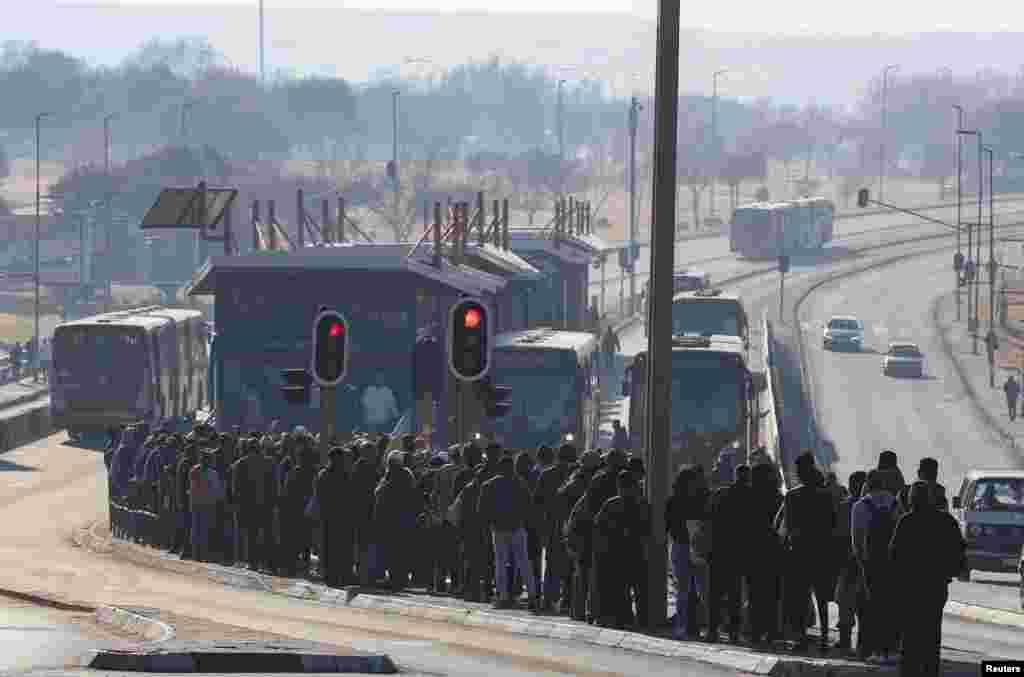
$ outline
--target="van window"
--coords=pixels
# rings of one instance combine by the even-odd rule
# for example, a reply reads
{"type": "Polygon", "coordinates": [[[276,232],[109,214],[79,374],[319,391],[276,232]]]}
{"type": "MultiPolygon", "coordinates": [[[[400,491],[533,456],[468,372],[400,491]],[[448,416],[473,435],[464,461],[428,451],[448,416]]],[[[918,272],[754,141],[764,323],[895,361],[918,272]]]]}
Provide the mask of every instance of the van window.
{"type": "Polygon", "coordinates": [[[983,478],[978,480],[974,489],[971,509],[975,511],[986,512],[1004,511],[1017,512],[1024,512],[1024,478],[983,478]]]}

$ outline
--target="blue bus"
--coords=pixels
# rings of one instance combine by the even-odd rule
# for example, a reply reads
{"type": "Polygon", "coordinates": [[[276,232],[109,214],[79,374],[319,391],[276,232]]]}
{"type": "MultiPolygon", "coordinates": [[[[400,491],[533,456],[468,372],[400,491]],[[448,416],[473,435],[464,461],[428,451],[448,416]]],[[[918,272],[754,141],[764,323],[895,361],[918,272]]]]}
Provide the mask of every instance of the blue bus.
{"type": "MultiPolygon", "coordinates": [[[[754,447],[757,439],[757,398],[762,379],[757,378],[749,371],[744,343],[736,336],[710,336],[688,335],[673,337],[672,356],[671,461],[669,469],[673,474],[682,463],[700,463],[709,471],[721,450],[731,446],[737,446],[745,458],[754,447]]],[[[642,450],[647,407],[647,354],[645,350],[637,355],[630,368],[629,389],[629,415],[631,445],[635,452],[642,450]]]]}
{"type": "Polygon", "coordinates": [[[544,328],[503,333],[496,337],[490,379],[493,384],[512,387],[512,408],[505,417],[489,420],[490,432],[505,447],[515,449],[534,448],[542,444],[556,446],[563,441],[570,441],[580,449],[590,448],[596,439],[600,412],[600,373],[596,338],[591,333],[562,331],[544,328]]]}

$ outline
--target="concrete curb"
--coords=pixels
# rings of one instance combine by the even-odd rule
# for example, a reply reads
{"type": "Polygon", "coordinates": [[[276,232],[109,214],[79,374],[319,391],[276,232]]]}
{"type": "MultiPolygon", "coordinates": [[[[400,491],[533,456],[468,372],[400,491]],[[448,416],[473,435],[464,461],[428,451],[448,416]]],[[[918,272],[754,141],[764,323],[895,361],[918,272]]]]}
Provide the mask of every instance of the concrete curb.
{"type": "Polygon", "coordinates": [[[213,673],[220,672],[243,673],[274,673],[397,674],[398,670],[388,655],[370,655],[366,656],[261,652],[204,652],[156,653],[117,651],[94,651],[88,665],[89,669],[135,672],[184,673],[213,673]]]}
{"type": "Polygon", "coordinates": [[[965,621],[1020,628],[1024,629],[1024,613],[1008,610],[964,604],[950,599],[946,604],[945,613],[955,616],[965,621]]]}
{"type": "Polygon", "coordinates": [[[175,633],[173,627],[157,619],[148,617],[125,609],[111,606],[104,606],[96,609],[95,616],[97,622],[114,627],[122,631],[141,636],[153,643],[158,644],[174,639],[175,633]]]}
{"type": "Polygon", "coordinates": [[[0,596],[37,605],[56,609],[66,611],[88,613],[92,613],[96,611],[96,607],[73,603],[57,600],[45,593],[28,593],[11,589],[4,588],[0,588],[0,596]]]}

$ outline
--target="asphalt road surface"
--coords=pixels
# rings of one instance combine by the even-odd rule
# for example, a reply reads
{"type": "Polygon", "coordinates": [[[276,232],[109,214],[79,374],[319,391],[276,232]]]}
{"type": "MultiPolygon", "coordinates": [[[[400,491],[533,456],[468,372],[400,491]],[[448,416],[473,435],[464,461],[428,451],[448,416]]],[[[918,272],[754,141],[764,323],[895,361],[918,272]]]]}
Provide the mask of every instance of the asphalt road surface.
{"type": "MultiPolygon", "coordinates": [[[[837,450],[836,470],[842,478],[855,470],[873,467],[879,451],[888,447],[898,453],[903,472],[911,478],[921,457],[930,456],[940,461],[940,480],[951,494],[957,491],[966,472],[975,468],[1020,468],[1023,459],[999,440],[972,409],[953,367],[944,356],[939,337],[933,330],[930,315],[934,298],[950,289],[949,255],[944,253],[849,277],[820,288],[806,300],[800,316],[812,371],[820,428],[837,450]],[[820,339],[824,324],[832,314],[854,314],[866,324],[865,347],[861,353],[823,351],[820,339]],[[890,340],[908,340],[918,343],[926,358],[924,379],[888,377],[881,373],[881,356],[890,340]]],[[[988,606],[1020,609],[1019,576],[974,572],[972,584],[954,582],[951,598],[988,606]]]]}
{"type": "MultiPolygon", "coordinates": [[[[959,389],[942,383],[949,368],[936,363],[938,349],[926,341],[930,325],[927,315],[932,297],[951,287],[951,249],[921,259],[887,266],[875,272],[845,278],[812,294],[804,304],[815,389],[818,425],[834,443],[840,456],[835,468],[844,479],[852,470],[873,467],[882,448],[895,448],[905,473],[911,477],[921,456],[932,455],[939,459],[946,487],[958,487],[964,469],[986,463],[1004,467],[1010,461],[972,411],[959,389]],[[930,361],[929,371],[936,378],[917,382],[885,379],[881,374],[881,355],[824,353],[820,349],[821,318],[835,312],[857,313],[869,327],[867,344],[878,347],[880,340],[869,331],[874,324],[891,328],[885,335],[908,334],[917,337],[930,361]],[[970,449],[970,455],[955,452],[970,449]],[[952,442],[942,444],[943,435],[952,442]]],[[[982,655],[1024,659],[1024,631],[962,621],[947,614],[944,623],[944,646],[982,655]]],[[[787,278],[785,318],[792,324],[792,300],[811,283],[836,271],[851,270],[895,255],[938,248],[944,243],[933,240],[921,244],[899,245],[861,257],[795,260],[787,278]]],[[[974,573],[974,583],[954,583],[950,589],[950,599],[985,606],[1019,609],[1019,595],[1012,576],[974,573]]],[[[778,275],[772,273],[729,286],[728,291],[741,294],[752,322],[760,322],[765,312],[775,322],[778,316],[778,275]]],[[[632,355],[648,346],[639,323],[620,336],[624,354],[632,355]]],[[[787,416],[810,418],[807,411],[795,411],[787,416]]],[[[841,253],[841,244],[832,248],[841,253]]]]}

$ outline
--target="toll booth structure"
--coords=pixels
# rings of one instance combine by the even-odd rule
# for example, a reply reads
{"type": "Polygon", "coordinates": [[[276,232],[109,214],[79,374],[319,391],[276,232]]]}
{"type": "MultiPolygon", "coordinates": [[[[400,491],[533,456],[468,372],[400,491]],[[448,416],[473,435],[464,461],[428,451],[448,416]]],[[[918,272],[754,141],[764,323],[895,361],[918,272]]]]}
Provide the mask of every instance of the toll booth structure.
{"type": "Polygon", "coordinates": [[[345,381],[337,388],[337,429],[345,438],[353,431],[389,433],[420,431],[428,413],[434,448],[444,448],[461,423],[450,415],[452,382],[444,349],[449,309],[459,298],[468,295],[494,300],[507,284],[502,277],[436,256],[428,249],[405,244],[341,242],[306,247],[298,250],[212,257],[201,267],[185,290],[189,296],[213,296],[217,321],[216,349],[212,365],[217,427],[226,430],[236,425],[262,431],[275,419],[316,430],[320,428],[319,392],[314,384],[310,405],[287,403],[280,389],[282,369],[310,368],[312,320],[321,305],[341,311],[349,323],[349,365],[345,381]],[[435,403],[426,411],[415,405],[425,397],[435,403]]]}

